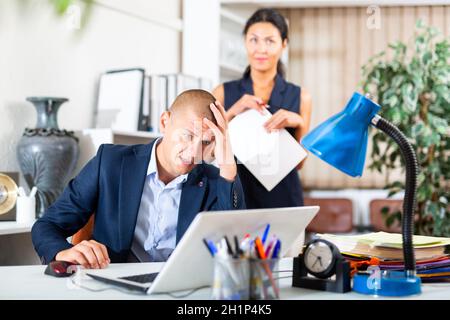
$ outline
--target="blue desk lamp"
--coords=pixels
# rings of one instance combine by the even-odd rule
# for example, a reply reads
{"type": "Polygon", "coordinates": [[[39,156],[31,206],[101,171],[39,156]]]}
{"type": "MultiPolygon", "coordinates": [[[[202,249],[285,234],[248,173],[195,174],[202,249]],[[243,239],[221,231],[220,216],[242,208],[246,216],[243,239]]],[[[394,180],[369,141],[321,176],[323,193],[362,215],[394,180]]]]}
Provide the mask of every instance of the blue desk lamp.
{"type": "Polygon", "coordinates": [[[353,177],[360,177],[363,171],[367,146],[369,125],[376,127],[392,138],[399,146],[406,165],[406,175],[405,192],[403,204],[402,229],[403,250],[405,271],[383,271],[380,278],[376,279],[375,274],[365,273],[356,273],[353,279],[353,290],[360,293],[387,296],[403,296],[421,293],[421,283],[420,278],[416,276],[416,267],[412,241],[414,209],[416,204],[416,197],[418,166],[416,156],[411,144],[400,130],[388,121],[377,115],[380,106],[361,94],[355,92],[344,110],[328,119],[319,125],[302,139],[301,143],[307,150],[334,167],[353,177]]]}

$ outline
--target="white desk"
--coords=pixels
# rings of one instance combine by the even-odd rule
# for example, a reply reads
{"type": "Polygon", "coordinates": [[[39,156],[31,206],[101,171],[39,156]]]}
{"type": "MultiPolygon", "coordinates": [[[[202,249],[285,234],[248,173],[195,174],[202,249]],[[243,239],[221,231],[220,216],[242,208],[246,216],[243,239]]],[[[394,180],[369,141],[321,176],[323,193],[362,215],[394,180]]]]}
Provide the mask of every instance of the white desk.
{"type": "MultiPolygon", "coordinates": [[[[15,267],[0,267],[0,299],[53,299],[58,300],[91,299],[174,299],[167,294],[147,295],[149,296],[130,294],[113,289],[100,292],[93,292],[75,287],[68,278],[56,278],[44,274],[45,266],[19,266],[15,267]]],[[[394,299],[392,298],[367,296],[352,292],[344,294],[332,293],[296,288],[291,287],[291,278],[280,279],[281,299],[322,300],[367,300],[394,299]]],[[[135,263],[131,264],[112,264],[105,270],[89,270],[96,273],[121,276],[146,273],[158,271],[162,267],[163,263],[135,263]]],[[[423,291],[421,295],[407,297],[402,299],[450,299],[450,284],[443,283],[441,284],[425,284],[421,287],[423,291]]],[[[184,298],[189,299],[210,299],[210,288],[203,288],[184,298]]],[[[85,285],[95,289],[112,287],[91,279],[86,279],[85,285]]],[[[279,270],[292,270],[292,259],[283,259],[280,264],[279,270]]],[[[279,276],[286,276],[292,274],[282,272],[279,276]]]]}

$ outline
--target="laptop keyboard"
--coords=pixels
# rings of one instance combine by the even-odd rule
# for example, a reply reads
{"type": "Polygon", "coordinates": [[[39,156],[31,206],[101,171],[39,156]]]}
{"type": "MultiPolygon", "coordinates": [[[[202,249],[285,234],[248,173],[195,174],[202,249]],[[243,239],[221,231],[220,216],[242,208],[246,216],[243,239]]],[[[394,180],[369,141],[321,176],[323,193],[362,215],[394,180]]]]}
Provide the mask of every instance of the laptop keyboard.
{"type": "Polygon", "coordinates": [[[146,274],[136,275],[131,276],[121,277],[118,279],[122,279],[139,283],[149,283],[153,282],[156,277],[159,274],[157,273],[150,273],[146,274]]]}

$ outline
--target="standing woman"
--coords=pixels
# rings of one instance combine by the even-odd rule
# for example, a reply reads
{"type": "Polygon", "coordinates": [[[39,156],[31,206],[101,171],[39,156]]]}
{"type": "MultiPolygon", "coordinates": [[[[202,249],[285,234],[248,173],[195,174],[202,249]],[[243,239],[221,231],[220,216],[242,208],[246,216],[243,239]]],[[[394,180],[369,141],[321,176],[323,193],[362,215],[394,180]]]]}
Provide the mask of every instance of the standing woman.
{"type": "MultiPolygon", "coordinates": [[[[288,82],[284,79],[285,73],[280,59],[288,41],[288,28],[285,18],[276,10],[264,8],[256,11],[248,20],[243,31],[249,64],[241,79],[224,83],[213,90],[213,94],[224,106],[227,111],[228,122],[240,113],[251,108],[262,112],[267,108],[273,115],[264,125],[267,131],[284,128],[298,141],[306,134],[309,128],[311,109],[311,98],[305,89],[288,82]]],[[[269,192],[264,187],[242,164],[238,164],[238,172],[243,186],[247,209],[303,206],[303,193],[297,170],[301,168],[302,162],[297,168],[292,170],[278,185],[269,192]]]]}

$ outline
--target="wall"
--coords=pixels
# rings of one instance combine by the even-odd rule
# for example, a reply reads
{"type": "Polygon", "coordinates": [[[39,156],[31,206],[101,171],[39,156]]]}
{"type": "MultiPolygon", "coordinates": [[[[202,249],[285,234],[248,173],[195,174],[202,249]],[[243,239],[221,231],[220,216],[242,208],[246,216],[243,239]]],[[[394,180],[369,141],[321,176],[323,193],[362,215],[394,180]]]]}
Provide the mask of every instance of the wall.
{"type": "Polygon", "coordinates": [[[220,23],[219,14],[220,5],[218,0],[183,0],[183,38],[182,73],[205,78],[210,80],[212,85],[216,86],[219,78],[219,36],[218,38],[220,23]],[[200,14],[205,11],[209,14],[200,14]]]}
{"type": "MultiPolygon", "coordinates": [[[[18,141],[25,127],[34,127],[36,120],[36,114],[32,105],[24,100],[28,96],[42,95],[67,97],[71,100],[61,107],[58,118],[60,128],[75,130],[87,128],[93,126],[93,114],[96,102],[97,86],[100,73],[109,69],[132,67],[138,66],[143,67],[150,73],[164,73],[179,72],[181,64],[181,0],[165,0],[163,5],[158,1],[135,0],[131,1],[107,0],[95,0],[87,25],[81,31],[68,26],[69,15],[58,17],[48,0],[1,0],[0,8],[0,171],[19,171],[15,150],[18,141]]],[[[79,8],[84,9],[84,2],[78,2],[79,8]]]]}
{"type": "MultiPolygon", "coordinates": [[[[366,7],[286,9],[282,11],[290,21],[290,60],[288,68],[288,79],[308,89],[312,96],[313,107],[311,128],[341,110],[354,92],[360,90],[358,84],[361,79],[360,67],[367,62],[370,56],[387,48],[387,44],[399,40],[406,41],[412,37],[416,20],[421,17],[425,22],[438,28],[444,33],[446,37],[450,36],[450,6],[423,6],[419,7],[381,7],[380,29],[368,29],[366,23],[368,16],[366,7]]],[[[367,166],[370,162],[370,144],[367,154],[366,167],[362,179],[356,179],[346,176],[330,166],[310,155],[301,173],[303,184],[309,188],[352,188],[356,187],[371,188],[384,186],[385,176],[368,171],[367,166]]]]}

